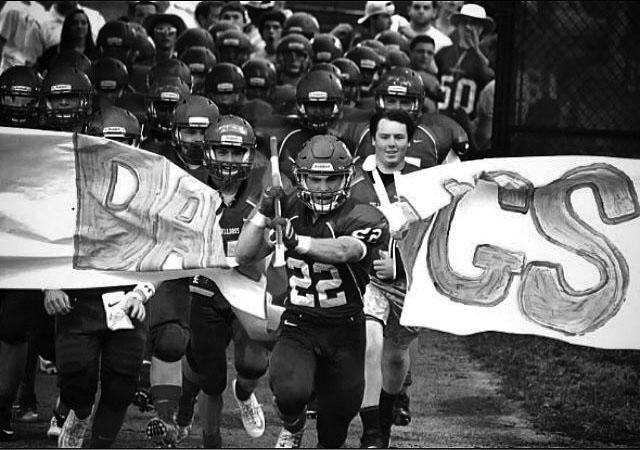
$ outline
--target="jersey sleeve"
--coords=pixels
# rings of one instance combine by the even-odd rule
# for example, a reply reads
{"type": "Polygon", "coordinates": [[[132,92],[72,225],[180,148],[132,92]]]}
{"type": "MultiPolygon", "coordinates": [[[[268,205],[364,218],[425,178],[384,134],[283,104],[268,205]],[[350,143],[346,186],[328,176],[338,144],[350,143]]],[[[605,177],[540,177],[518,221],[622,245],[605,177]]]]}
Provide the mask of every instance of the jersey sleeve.
{"type": "Polygon", "coordinates": [[[344,216],[336,224],[336,236],[351,236],[356,238],[366,245],[367,251],[365,258],[369,260],[378,259],[379,251],[388,249],[390,236],[388,224],[386,219],[382,213],[376,208],[368,204],[356,204],[349,213],[344,216]]]}

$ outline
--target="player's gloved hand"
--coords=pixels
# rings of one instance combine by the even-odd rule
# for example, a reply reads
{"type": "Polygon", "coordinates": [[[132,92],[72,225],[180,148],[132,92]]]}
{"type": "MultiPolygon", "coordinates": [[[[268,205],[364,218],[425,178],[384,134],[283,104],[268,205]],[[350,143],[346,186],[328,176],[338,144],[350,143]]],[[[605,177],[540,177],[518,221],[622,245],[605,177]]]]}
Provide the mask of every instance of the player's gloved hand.
{"type": "Polygon", "coordinates": [[[50,315],[65,315],[69,313],[72,309],[68,295],[64,291],[60,290],[48,290],[48,289],[44,291],[44,307],[46,311],[50,315]]]}
{"type": "Polygon", "coordinates": [[[144,299],[140,293],[136,290],[132,290],[125,294],[125,299],[122,305],[122,308],[124,311],[130,318],[135,319],[141,322],[145,319],[146,315],[146,311],[144,305],[144,299]]]}
{"type": "Polygon", "coordinates": [[[275,199],[284,199],[284,191],[282,187],[277,187],[267,186],[263,192],[257,206],[258,211],[263,215],[268,218],[273,218],[275,215],[275,199]]]}
{"type": "Polygon", "coordinates": [[[275,231],[278,226],[280,226],[282,230],[282,237],[283,243],[287,249],[293,250],[298,246],[299,242],[298,236],[294,229],[290,219],[279,217],[272,220],[270,225],[272,229],[270,233],[270,239],[271,243],[275,245],[276,241],[276,233],[275,231]]]}

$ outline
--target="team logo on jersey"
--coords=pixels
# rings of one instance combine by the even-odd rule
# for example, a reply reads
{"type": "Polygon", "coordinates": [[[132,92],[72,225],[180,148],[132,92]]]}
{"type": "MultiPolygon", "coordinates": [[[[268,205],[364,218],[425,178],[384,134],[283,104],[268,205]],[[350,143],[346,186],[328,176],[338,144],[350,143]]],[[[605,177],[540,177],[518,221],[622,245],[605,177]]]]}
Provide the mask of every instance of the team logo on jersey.
{"type": "Polygon", "coordinates": [[[353,231],[352,236],[358,239],[369,243],[373,243],[377,241],[381,237],[382,233],[382,229],[378,228],[368,227],[363,229],[353,231]]]}

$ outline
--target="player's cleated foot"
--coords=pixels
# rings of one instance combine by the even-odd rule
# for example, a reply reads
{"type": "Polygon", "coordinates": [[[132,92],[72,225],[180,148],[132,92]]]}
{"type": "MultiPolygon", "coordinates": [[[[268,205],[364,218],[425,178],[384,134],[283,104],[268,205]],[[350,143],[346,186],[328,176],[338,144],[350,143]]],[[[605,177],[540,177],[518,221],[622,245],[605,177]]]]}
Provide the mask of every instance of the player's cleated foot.
{"type": "Polygon", "coordinates": [[[178,442],[178,428],[177,424],[168,422],[163,420],[158,417],[154,417],[147,423],[145,431],[146,436],[160,445],[165,448],[175,448],[178,442]]]}
{"type": "Polygon", "coordinates": [[[82,448],[82,446],[87,429],[89,425],[90,415],[83,419],[78,418],[73,410],[71,410],[68,415],[65,421],[58,439],[58,448],[82,448]]]}
{"type": "Polygon", "coordinates": [[[293,433],[289,431],[283,427],[280,432],[275,448],[300,448],[304,432],[304,427],[297,432],[293,433]]]}
{"type": "Polygon", "coordinates": [[[48,375],[55,375],[58,373],[57,368],[53,362],[45,359],[40,356],[39,357],[39,370],[44,373],[48,375]]]}
{"type": "Polygon", "coordinates": [[[54,413],[53,417],[51,418],[49,427],[46,434],[48,438],[57,440],[61,433],[63,425],[65,421],[64,418],[58,416],[54,413]]]}
{"type": "Polygon", "coordinates": [[[0,442],[11,441],[14,437],[14,431],[11,424],[11,410],[7,408],[2,408],[0,411],[0,442]]]}
{"type": "Polygon", "coordinates": [[[176,443],[178,444],[182,442],[184,440],[189,437],[192,428],[192,424],[191,423],[185,426],[178,425],[177,430],[177,434],[176,443]]]}
{"type": "Polygon", "coordinates": [[[38,421],[39,415],[36,407],[28,406],[18,406],[14,413],[14,418],[17,422],[28,423],[34,423],[38,421]]]}
{"type": "Polygon", "coordinates": [[[244,401],[237,398],[236,391],[236,385],[237,379],[234,379],[232,383],[232,388],[235,399],[240,409],[243,425],[248,435],[253,438],[257,438],[263,435],[265,428],[265,419],[262,407],[258,402],[254,393],[252,393],[248,400],[244,401]]]}
{"type": "Polygon", "coordinates": [[[397,426],[406,426],[410,424],[411,420],[411,414],[409,406],[410,402],[409,396],[405,393],[402,393],[397,396],[394,406],[394,424],[397,426]]]}

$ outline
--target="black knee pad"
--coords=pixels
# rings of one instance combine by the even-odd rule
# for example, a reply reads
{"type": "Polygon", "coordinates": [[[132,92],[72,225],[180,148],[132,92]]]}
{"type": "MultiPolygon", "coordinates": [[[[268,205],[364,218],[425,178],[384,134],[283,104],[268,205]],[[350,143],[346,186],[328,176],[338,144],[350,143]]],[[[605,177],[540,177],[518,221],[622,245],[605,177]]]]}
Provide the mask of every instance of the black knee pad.
{"type": "Polygon", "coordinates": [[[256,365],[243,364],[241,365],[236,364],[235,368],[238,375],[245,379],[252,380],[256,380],[263,376],[266,372],[268,366],[264,365],[259,365],[262,367],[259,367],[256,365]]]}
{"type": "Polygon", "coordinates": [[[169,322],[153,327],[150,331],[153,347],[153,356],[165,362],[176,362],[180,360],[184,354],[189,340],[190,334],[189,329],[176,322],[169,322]]]}

